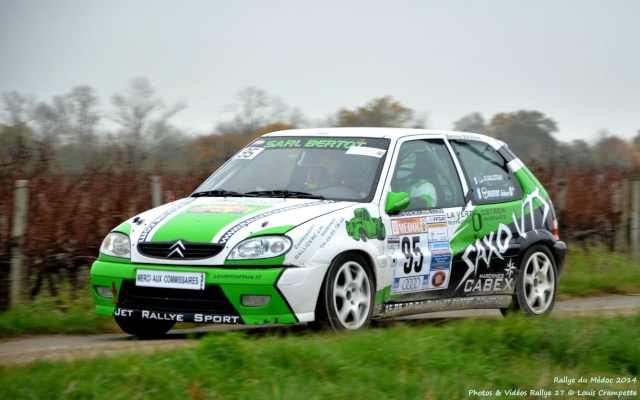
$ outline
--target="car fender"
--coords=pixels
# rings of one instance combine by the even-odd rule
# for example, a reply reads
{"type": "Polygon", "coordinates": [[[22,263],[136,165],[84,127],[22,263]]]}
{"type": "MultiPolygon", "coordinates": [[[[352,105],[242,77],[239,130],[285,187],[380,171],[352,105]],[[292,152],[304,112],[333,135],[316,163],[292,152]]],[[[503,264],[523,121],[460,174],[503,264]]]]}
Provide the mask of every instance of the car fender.
{"type": "Polygon", "coordinates": [[[555,260],[558,274],[559,277],[563,269],[566,252],[566,245],[565,243],[554,238],[553,233],[545,229],[541,229],[527,232],[525,236],[519,236],[513,246],[519,249],[515,257],[518,267],[521,265],[525,254],[530,247],[540,244],[543,245],[549,249],[553,255],[555,260]]]}

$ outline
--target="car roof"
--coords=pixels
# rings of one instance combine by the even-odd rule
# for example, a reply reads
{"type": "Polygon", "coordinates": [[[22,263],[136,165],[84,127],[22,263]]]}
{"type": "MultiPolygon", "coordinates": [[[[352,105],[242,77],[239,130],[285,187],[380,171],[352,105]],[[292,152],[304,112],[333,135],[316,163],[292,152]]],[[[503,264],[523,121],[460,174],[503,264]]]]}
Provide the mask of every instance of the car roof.
{"type": "Polygon", "coordinates": [[[327,136],[336,137],[355,137],[386,138],[394,140],[407,137],[416,136],[423,136],[446,137],[450,139],[456,139],[479,140],[492,143],[498,147],[505,144],[494,138],[485,135],[474,133],[443,130],[379,127],[332,127],[330,128],[314,128],[294,129],[278,131],[273,132],[263,135],[263,137],[282,136],[296,136],[319,137],[327,136]]]}

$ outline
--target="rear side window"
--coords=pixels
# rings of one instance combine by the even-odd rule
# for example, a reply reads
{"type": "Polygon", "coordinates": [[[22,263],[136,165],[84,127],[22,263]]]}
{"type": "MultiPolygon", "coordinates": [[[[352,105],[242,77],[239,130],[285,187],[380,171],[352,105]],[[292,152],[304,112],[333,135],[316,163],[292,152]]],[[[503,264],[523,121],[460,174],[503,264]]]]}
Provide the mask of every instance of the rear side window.
{"type": "Polygon", "coordinates": [[[523,195],[523,191],[519,182],[507,167],[507,161],[492,146],[480,141],[459,141],[455,140],[450,142],[457,153],[466,177],[468,185],[471,191],[470,195],[476,204],[488,204],[504,202],[521,199],[523,195]]]}

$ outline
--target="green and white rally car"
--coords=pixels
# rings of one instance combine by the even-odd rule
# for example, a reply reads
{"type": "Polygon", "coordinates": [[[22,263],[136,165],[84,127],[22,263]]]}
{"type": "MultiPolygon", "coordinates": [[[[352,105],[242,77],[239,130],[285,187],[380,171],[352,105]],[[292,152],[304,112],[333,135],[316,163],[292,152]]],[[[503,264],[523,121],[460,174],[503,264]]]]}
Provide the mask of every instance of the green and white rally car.
{"type": "Polygon", "coordinates": [[[105,237],[90,274],[97,313],[114,317],[125,333],[142,336],[163,335],[178,322],[237,324],[282,324],[305,323],[341,330],[367,327],[371,320],[436,311],[487,308],[506,310],[517,309],[529,315],[548,314],[553,308],[567,247],[559,238],[554,210],[546,190],[504,143],[482,135],[455,132],[381,128],[330,128],[277,131],[256,139],[217,170],[191,196],[141,213],[119,225],[105,237]]]}

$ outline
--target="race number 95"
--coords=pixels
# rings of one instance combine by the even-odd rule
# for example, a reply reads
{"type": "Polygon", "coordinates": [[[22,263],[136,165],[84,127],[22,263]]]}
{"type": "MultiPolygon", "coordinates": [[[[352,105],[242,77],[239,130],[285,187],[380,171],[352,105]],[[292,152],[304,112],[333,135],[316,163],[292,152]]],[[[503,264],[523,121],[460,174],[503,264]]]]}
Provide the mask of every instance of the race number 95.
{"type": "Polygon", "coordinates": [[[258,155],[260,152],[264,150],[264,148],[256,147],[246,147],[248,148],[244,148],[241,152],[237,154],[234,158],[239,159],[251,159],[258,155]]]}
{"type": "Polygon", "coordinates": [[[424,256],[422,252],[419,247],[420,238],[417,236],[410,237],[406,236],[402,237],[401,244],[401,248],[404,255],[407,261],[404,264],[404,273],[408,275],[413,272],[417,273],[421,272],[424,259],[424,256]]]}

